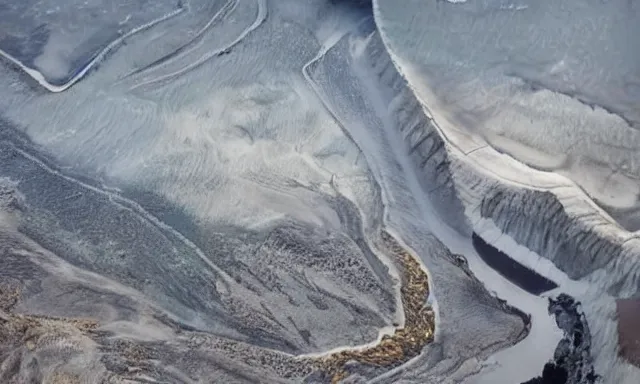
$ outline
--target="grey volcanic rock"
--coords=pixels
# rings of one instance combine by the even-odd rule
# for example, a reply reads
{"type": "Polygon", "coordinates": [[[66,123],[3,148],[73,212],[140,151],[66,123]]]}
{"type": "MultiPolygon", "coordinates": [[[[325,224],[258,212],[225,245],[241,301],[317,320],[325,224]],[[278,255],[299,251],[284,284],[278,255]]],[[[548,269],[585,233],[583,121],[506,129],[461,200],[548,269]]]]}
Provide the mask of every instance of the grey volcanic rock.
{"type": "MultiPolygon", "coordinates": [[[[394,68],[381,40],[370,20],[363,20],[359,27],[344,36],[324,54],[309,64],[306,73],[331,112],[362,150],[380,187],[385,209],[385,224],[399,232],[402,240],[419,255],[430,273],[434,301],[437,305],[439,316],[436,328],[438,333],[435,344],[425,348],[425,352],[405,366],[399,367],[377,379],[380,383],[450,383],[456,376],[465,377],[470,375],[465,362],[487,357],[499,349],[509,346],[526,336],[529,326],[527,315],[510,307],[490,294],[468,267],[464,256],[443,252],[442,242],[425,232],[427,218],[420,200],[432,197],[439,202],[436,206],[442,214],[462,214],[462,204],[446,190],[452,185],[443,180],[444,188],[431,190],[427,183],[437,183],[437,175],[447,172],[447,167],[439,167],[437,174],[427,167],[414,175],[414,166],[420,162],[419,157],[407,157],[407,145],[399,133],[408,126],[422,123],[429,124],[428,118],[419,107],[406,82],[394,68]],[[402,112],[413,98],[415,108],[412,116],[402,112]]],[[[447,155],[442,147],[441,155],[447,155]]]]}
{"type": "Polygon", "coordinates": [[[381,94],[382,102],[389,107],[389,125],[394,128],[396,136],[404,141],[403,152],[409,156],[413,163],[422,189],[427,196],[434,201],[434,205],[444,217],[448,219],[450,224],[461,231],[468,231],[463,212],[464,208],[456,194],[450,170],[450,159],[446,149],[444,141],[437,131],[432,119],[428,117],[411,89],[396,69],[379,35],[375,33],[364,47],[364,55],[370,59],[364,65],[370,65],[368,69],[374,77],[379,86],[388,91],[381,94]]]}
{"type": "MultiPolygon", "coordinates": [[[[446,200],[436,206],[445,207],[447,220],[462,232],[470,234],[475,221],[480,217],[490,219],[500,230],[514,238],[520,244],[550,260],[571,278],[582,279],[604,268],[611,273],[602,282],[613,295],[618,295],[623,284],[629,287],[626,294],[634,294],[638,288],[634,274],[621,276],[622,270],[635,271],[639,265],[633,261],[640,253],[636,236],[626,231],[592,207],[565,193],[562,200],[550,189],[508,182],[472,166],[466,156],[490,146],[485,144],[471,132],[465,137],[472,149],[462,154],[446,153],[447,144],[442,143],[442,134],[452,127],[438,131],[435,119],[429,119],[431,125],[423,121],[421,126],[411,125],[408,151],[417,151],[424,145],[424,150],[414,154],[417,171],[425,176],[425,190],[434,192],[436,201],[446,200]]],[[[436,12],[409,12],[410,7],[395,9],[384,1],[377,1],[377,20],[388,47],[396,56],[401,70],[411,70],[416,84],[411,84],[415,91],[423,97],[429,92],[446,92],[433,77],[432,66],[445,65],[439,60],[448,60],[459,54],[448,45],[428,44],[429,38],[415,40],[418,34],[429,30],[437,37],[461,43],[460,48],[473,49],[472,36],[468,34],[442,36],[443,30],[436,33],[434,25],[418,22],[439,15],[452,18],[459,13],[464,20],[487,7],[485,17],[499,19],[510,13],[522,18],[529,12],[536,13],[542,10],[529,4],[518,7],[505,8],[504,13],[488,11],[499,5],[489,2],[483,5],[441,3],[436,12]],[[400,40],[400,31],[408,31],[406,40],[400,40]],[[425,49],[408,48],[413,43],[425,49]],[[441,59],[435,52],[446,51],[441,59]]],[[[468,76],[452,67],[438,79],[443,82],[455,82],[468,76]]],[[[438,104],[434,109],[446,119],[450,110],[439,104],[444,100],[435,95],[432,100],[438,104]]],[[[451,120],[465,133],[465,114],[454,116],[462,120],[451,120]]],[[[498,75],[488,70],[479,81],[490,81],[490,76],[498,75]]],[[[610,5],[612,14],[620,11],[617,7],[622,5],[617,2],[610,5]]],[[[500,32],[488,28],[484,33],[491,35],[500,32]]],[[[521,133],[516,126],[510,134],[517,135],[521,133]]],[[[459,102],[463,104],[472,101],[462,97],[459,102]]],[[[474,64],[464,61],[465,65],[472,69],[474,64]]],[[[412,110],[412,102],[402,103],[412,110]]],[[[626,24],[616,28],[634,28],[626,24]]],[[[637,152],[630,151],[627,156],[635,156],[637,152]]],[[[606,156],[603,151],[592,156],[606,156]]],[[[514,42],[515,46],[522,48],[519,42],[514,42]]],[[[597,116],[588,116],[596,122],[597,116]]],[[[410,2],[418,9],[417,2],[410,2]]],[[[477,111],[473,109],[467,118],[477,111]]],[[[547,49],[540,46],[535,49],[547,49]]]]}
{"type": "MultiPolygon", "coordinates": [[[[3,0],[0,4],[1,13],[0,20],[3,26],[0,38],[0,52],[32,71],[36,71],[42,76],[44,81],[52,86],[63,86],[70,82],[87,68],[96,65],[109,50],[116,49],[123,39],[149,27],[163,22],[185,11],[185,3],[173,1],[157,1],[119,2],[107,4],[99,0],[81,2],[67,1],[63,3],[3,0]]],[[[222,1],[214,1],[208,6],[190,2],[204,14],[213,11],[222,5],[222,1]]]]}
{"type": "MultiPolygon", "coordinates": [[[[185,324],[197,329],[254,341],[261,345],[291,353],[313,347],[317,343],[315,333],[321,326],[310,324],[293,313],[281,314],[266,301],[251,309],[237,299],[221,293],[237,288],[246,294],[265,295],[267,291],[276,292],[286,301],[319,313],[335,304],[356,324],[366,324],[372,320],[375,327],[385,323],[366,306],[351,305],[348,300],[334,293],[320,289],[309,281],[313,272],[335,270],[345,289],[356,292],[372,290],[372,300],[378,300],[388,314],[393,311],[393,297],[388,287],[378,282],[357,243],[341,233],[319,233],[303,225],[278,225],[265,235],[210,231],[207,244],[195,234],[187,233],[193,241],[153,221],[153,217],[130,200],[70,179],[42,166],[25,152],[5,143],[0,144],[2,161],[0,171],[17,186],[17,192],[24,196],[24,210],[20,213],[18,230],[74,265],[110,278],[146,293],[185,324]],[[280,274],[291,269],[291,265],[300,265],[310,277],[298,274],[286,286],[280,274]],[[279,321],[282,316],[294,325],[300,324],[300,333],[293,332],[279,321]],[[273,333],[277,327],[289,336],[281,338],[273,333]],[[209,256],[201,259],[199,250],[204,248],[209,256]],[[225,270],[210,267],[214,260],[225,270]],[[229,330],[232,322],[238,327],[236,331],[229,330]]],[[[361,230],[357,218],[351,218],[356,231],[361,230]]],[[[375,338],[375,331],[362,338],[375,338]]],[[[380,266],[376,266],[379,273],[387,273],[380,266]]],[[[317,318],[325,325],[331,322],[317,318]]]]}
{"type": "Polygon", "coordinates": [[[636,230],[640,170],[638,152],[640,137],[636,128],[640,117],[638,85],[638,45],[626,37],[638,34],[639,14],[636,7],[625,0],[574,2],[559,4],[523,0],[507,4],[501,1],[454,1],[430,2],[408,0],[403,8],[388,0],[378,0],[374,2],[377,24],[413,86],[445,131],[466,142],[462,151],[468,154],[486,145],[535,169],[560,174],[573,181],[629,231],[636,230]],[[600,71],[604,67],[614,68],[605,75],[600,71]]]}

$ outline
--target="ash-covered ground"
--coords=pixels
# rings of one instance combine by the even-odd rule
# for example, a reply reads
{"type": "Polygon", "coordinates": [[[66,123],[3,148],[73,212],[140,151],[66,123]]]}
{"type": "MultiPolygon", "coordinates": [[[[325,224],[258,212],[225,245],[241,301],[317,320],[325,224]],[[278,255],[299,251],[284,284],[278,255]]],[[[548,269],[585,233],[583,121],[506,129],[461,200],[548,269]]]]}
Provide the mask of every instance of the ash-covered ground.
{"type": "MultiPolygon", "coordinates": [[[[0,0],[0,233],[0,382],[93,383],[283,383],[287,382],[466,383],[512,384],[534,378],[561,348],[568,357],[588,351],[582,360],[558,363],[573,378],[587,360],[606,382],[631,383],[638,371],[620,360],[605,365],[618,348],[607,340],[617,323],[609,317],[616,299],[636,294],[637,241],[622,228],[633,229],[636,221],[633,171],[636,159],[630,149],[618,157],[596,150],[579,155],[576,141],[555,140],[550,153],[541,153],[539,137],[555,138],[549,125],[530,115],[534,130],[488,124],[508,119],[512,110],[499,84],[489,88],[480,74],[499,73],[571,103],[599,105],[594,114],[612,123],[607,138],[579,124],[574,133],[595,146],[634,145],[636,120],[633,53],[618,54],[618,75],[605,89],[590,83],[571,94],[572,72],[545,82],[535,67],[497,65],[488,59],[464,61],[454,58],[481,43],[452,44],[438,34],[470,24],[491,31],[483,17],[493,20],[527,7],[433,2],[426,13],[418,2],[303,0],[215,0],[58,3],[0,0]],[[530,293],[482,258],[473,248],[472,233],[546,282],[545,288],[530,293]],[[569,330],[561,312],[548,313],[548,297],[567,291],[583,303],[583,341],[594,348],[564,348],[569,330]],[[571,180],[590,197],[577,194],[562,175],[611,160],[613,172],[597,168],[571,180]],[[494,148],[519,160],[517,170],[490,166],[494,148]],[[485,99],[498,100],[485,110],[461,112],[481,88],[485,99]],[[612,94],[616,81],[625,83],[624,93],[612,94]],[[472,123],[476,136],[463,123],[472,123]]],[[[507,44],[493,56],[508,55],[507,64],[521,63],[520,51],[507,44]]],[[[605,34],[612,39],[630,29],[622,19],[605,34]]],[[[531,5],[526,21],[545,14],[545,7],[531,5]]],[[[525,92],[518,107],[540,112],[525,92]]],[[[578,46],[567,53],[566,66],[582,54],[578,46]]],[[[620,16],[612,11],[601,16],[608,20],[620,16]]]]}
{"type": "MultiPolygon", "coordinates": [[[[339,41],[364,22],[373,27],[371,5],[344,2],[233,0],[225,2],[187,2],[179,4],[185,11],[147,28],[138,11],[109,3],[91,27],[106,37],[119,21],[122,41],[97,39],[86,45],[87,30],[73,34],[66,32],[88,15],[71,4],[52,13],[18,11],[34,23],[47,21],[48,35],[26,52],[30,34],[19,34],[14,23],[5,27],[21,41],[2,40],[3,51],[14,55],[2,63],[0,114],[0,183],[2,190],[2,292],[8,303],[3,309],[2,377],[7,380],[55,381],[68,376],[77,381],[158,380],[162,382],[299,382],[318,368],[312,362],[335,349],[378,343],[380,337],[405,324],[400,275],[388,254],[378,246],[385,223],[382,192],[363,153],[329,109],[307,71],[339,41]],[[91,66],[76,82],[79,65],[91,66]],[[65,36],[66,51],[60,49],[58,35],[65,36]],[[108,50],[95,64],[86,60],[108,50]]],[[[474,353],[487,353],[526,335],[523,315],[498,302],[425,228],[414,223],[422,248],[413,257],[439,261],[440,267],[428,271],[440,306],[440,325],[469,323],[464,333],[445,331],[436,339],[438,355],[447,350],[446,371],[453,371],[474,353]]],[[[350,77],[340,71],[340,56],[322,60],[333,69],[328,78],[337,82],[350,77]]],[[[363,369],[362,376],[373,378],[403,362],[402,355],[386,369],[363,369]]],[[[366,111],[353,104],[349,113],[366,121],[366,111]]],[[[156,17],[176,4],[155,4],[156,17]]]]}

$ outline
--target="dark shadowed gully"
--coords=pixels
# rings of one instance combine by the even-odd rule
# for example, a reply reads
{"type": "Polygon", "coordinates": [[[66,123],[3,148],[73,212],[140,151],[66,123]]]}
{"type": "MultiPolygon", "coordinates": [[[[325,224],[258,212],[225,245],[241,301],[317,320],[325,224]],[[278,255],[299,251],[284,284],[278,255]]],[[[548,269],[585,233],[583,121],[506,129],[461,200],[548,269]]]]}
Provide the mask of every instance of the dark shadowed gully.
{"type": "Polygon", "coordinates": [[[474,232],[472,236],[473,245],[476,250],[483,260],[490,266],[515,284],[528,292],[538,295],[544,292],[557,288],[557,284],[543,276],[512,259],[508,255],[489,244],[474,232]]]}

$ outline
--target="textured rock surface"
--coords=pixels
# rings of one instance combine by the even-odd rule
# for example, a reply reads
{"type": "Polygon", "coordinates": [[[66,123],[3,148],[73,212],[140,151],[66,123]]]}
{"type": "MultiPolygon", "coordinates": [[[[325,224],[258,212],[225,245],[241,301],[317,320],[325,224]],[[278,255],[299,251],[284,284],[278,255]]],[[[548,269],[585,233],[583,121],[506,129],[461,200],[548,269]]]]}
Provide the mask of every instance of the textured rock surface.
{"type": "MultiPolygon", "coordinates": [[[[419,180],[423,178],[422,173],[415,174],[413,160],[407,156],[405,142],[398,133],[408,125],[421,121],[426,116],[416,107],[415,115],[398,117],[396,111],[405,103],[415,99],[402,78],[394,68],[380,38],[370,23],[363,22],[357,30],[343,38],[324,55],[308,66],[308,74],[331,111],[360,148],[380,186],[385,210],[385,224],[392,228],[405,243],[419,255],[430,273],[434,301],[439,315],[436,328],[437,335],[434,345],[427,347],[422,355],[376,380],[385,383],[450,383],[473,374],[478,367],[478,361],[526,336],[529,326],[526,315],[490,295],[469,269],[464,256],[441,253],[442,243],[427,233],[428,221],[438,213],[425,212],[423,202],[430,196],[423,192],[419,180]]],[[[462,212],[460,203],[443,193],[436,207],[441,213],[462,212]]],[[[435,181],[428,179],[422,185],[435,181]]]]}
{"type": "Polygon", "coordinates": [[[587,321],[580,307],[580,303],[570,296],[561,293],[556,299],[549,299],[549,314],[555,316],[557,325],[564,332],[564,337],[559,343],[554,354],[552,361],[545,365],[542,376],[522,384],[593,384],[599,381],[599,377],[595,374],[591,354],[591,335],[587,321]]]}

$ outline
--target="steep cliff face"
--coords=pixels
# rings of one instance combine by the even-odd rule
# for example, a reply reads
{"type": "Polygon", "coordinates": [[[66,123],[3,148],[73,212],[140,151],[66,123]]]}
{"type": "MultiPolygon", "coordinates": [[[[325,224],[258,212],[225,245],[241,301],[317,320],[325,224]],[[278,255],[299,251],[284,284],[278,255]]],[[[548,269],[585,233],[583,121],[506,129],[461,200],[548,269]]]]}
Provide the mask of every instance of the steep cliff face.
{"type": "Polygon", "coordinates": [[[535,252],[551,260],[572,279],[580,279],[608,265],[613,261],[629,256],[630,249],[625,250],[623,238],[612,233],[600,233],[595,229],[596,224],[608,225],[594,215],[590,217],[571,216],[556,196],[552,192],[510,188],[503,188],[503,190],[490,193],[481,201],[480,210],[482,217],[489,218],[506,233],[535,252]]]}
{"type": "Polygon", "coordinates": [[[465,207],[465,212],[472,229],[478,230],[476,223],[482,219],[489,219],[498,228],[522,246],[549,260],[572,280],[588,282],[614,297],[627,297],[636,295],[638,291],[638,273],[640,266],[637,261],[640,254],[640,242],[635,235],[624,230],[576,192],[573,188],[565,187],[538,188],[534,186],[515,185],[480,170],[460,154],[451,170],[456,181],[455,190],[465,207]]]}
{"type": "Polygon", "coordinates": [[[621,227],[582,190],[567,179],[551,172],[537,171],[499,152],[487,143],[460,140],[465,136],[439,124],[438,115],[431,112],[415,87],[415,74],[394,53],[393,48],[386,40],[384,27],[376,14],[380,36],[373,34],[367,46],[367,54],[375,59],[374,69],[380,82],[390,90],[385,100],[389,108],[395,135],[402,140],[418,178],[423,195],[430,200],[438,215],[459,232],[470,237],[472,233],[484,234],[486,222],[494,226],[501,236],[507,237],[531,254],[521,254],[519,258],[531,258],[526,266],[533,268],[540,262],[533,257],[542,257],[565,278],[556,281],[562,290],[570,286],[573,295],[584,304],[584,316],[592,325],[593,354],[596,372],[605,378],[603,382],[632,382],[637,372],[616,357],[619,348],[612,333],[616,323],[613,304],[615,299],[636,296],[639,290],[640,265],[637,261],[640,254],[640,241],[637,236],[621,227]]]}
{"type": "Polygon", "coordinates": [[[464,215],[465,208],[457,195],[450,168],[451,162],[446,142],[438,132],[434,122],[425,112],[423,105],[419,102],[414,93],[405,80],[398,72],[379,34],[372,35],[365,47],[365,55],[370,63],[374,63],[371,69],[375,75],[380,87],[388,91],[384,94],[386,104],[389,108],[388,115],[392,120],[389,125],[396,131],[389,134],[395,135],[404,142],[405,148],[418,175],[418,180],[422,189],[434,202],[434,206],[442,216],[447,218],[452,226],[462,232],[470,234],[470,226],[464,215]]]}
{"type": "Polygon", "coordinates": [[[422,189],[433,201],[435,207],[450,224],[463,233],[468,234],[474,229],[474,219],[489,218],[502,230],[514,238],[518,243],[551,260],[570,277],[576,279],[582,278],[619,258],[623,252],[624,237],[611,230],[606,231],[598,230],[599,226],[613,226],[585,203],[572,201],[573,205],[568,207],[552,192],[531,187],[510,185],[485,172],[475,169],[466,155],[452,152],[456,150],[444,139],[437,126],[398,72],[381,40],[374,37],[367,47],[367,53],[377,65],[373,68],[380,80],[394,92],[394,96],[388,100],[394,124],[418,173],[422,189]],[[584,211],[584,213],[572,215],[566,209],[584,211]]]}
{"type": "Polygon", "coordinates": [[[571,279],[597,280],[597,284],[613,295],[631,296],[637,293],[640,267],[634,260],[640,255],[640,239],[622,228],[575,185],[556,175],[534,170],[497,151],[487,144],[473,142],[475,138],[464,144],[458,134],[439,127],[425,103],[419,100],[412,83],[405,80],[406,70],[394,55],[393,50],[385,41],[384,28],[378,20],[381,37],[375,36],[367,46],[367,53],[376,64],[374,68],[381,82],[391,89],[393,96],[387,100],[396,130],[410,156],[422,188],[443,218],[461,233],[469,235],[479,229],[476,224],[482,219],[489,219],[504,233],[509,235],[519,244],[548,259],[571,279]],[[517,174],[513,179],[503,176],[517,174]],[[472,150],[460,150],[467,145],[472,150]],[[529,184],[520,180],[532,180],[529,184]]]}

